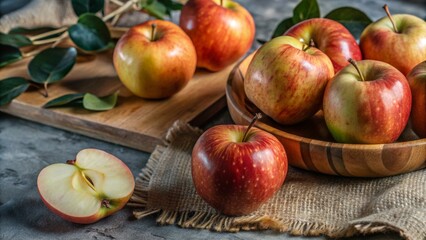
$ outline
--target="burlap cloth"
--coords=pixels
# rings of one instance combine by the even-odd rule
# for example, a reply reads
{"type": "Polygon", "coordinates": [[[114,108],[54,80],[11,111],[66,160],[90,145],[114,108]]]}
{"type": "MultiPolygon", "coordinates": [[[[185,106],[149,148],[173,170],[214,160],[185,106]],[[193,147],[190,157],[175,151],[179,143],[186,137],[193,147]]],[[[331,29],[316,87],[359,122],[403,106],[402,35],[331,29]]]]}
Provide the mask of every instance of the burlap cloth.
{"type": "Polygon", "coordinates": [[[407,174],[392,177],[371,179],[363,178],[351,178],[325,175],[310,172],[290,167],[284,184],[278,193],[258,210],[250,215],[239,217],[229,217],[221,215],[208,205],[197,195],[192,182],[191,171],[191,152],[196,141],[201,134],[200,130],[178,121],[173,126],[167,134],[164,145],[159,145],[152,154],[147,164],[138,177],[134,194],[128,205],[135,207],[134,216],[140,218],[153,214],[157,214],[157,222],[161,224],[176,224],[185,228],[199,228],[220,231],[231,231],[271,229],[296,235],[318,235],[322,234],[332,237],[340,237],[388,231],[397,231],[403,238],[420,240],[426,238],[426,170],[421,170],[407,174]]]}

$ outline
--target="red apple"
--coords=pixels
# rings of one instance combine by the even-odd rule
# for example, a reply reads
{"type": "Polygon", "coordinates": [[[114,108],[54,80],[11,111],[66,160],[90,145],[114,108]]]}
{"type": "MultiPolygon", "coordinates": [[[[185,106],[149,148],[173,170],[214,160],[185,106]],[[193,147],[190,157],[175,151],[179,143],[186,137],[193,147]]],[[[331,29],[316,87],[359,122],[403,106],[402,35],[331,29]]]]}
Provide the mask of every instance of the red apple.
{"type": "Polygon", "coordinates": [[[412,102],[411,117],[412,127],[414,131],[419,137],[426,138],[426,61],[423,62],[414,67],[407,77],[411,89],[412,95],[412,102]]]}
{"type": "Polygon", "coordinates": [[[308,19],[297,24],[292,27],[285,32],[284,35],[292,36],[302,41],[307,44],[312,44],[313,41],[314,46],[322,51],[331,59],[336,73],[350,63],[346,60],[350,58],[361,61],[362,57],[361,51],[353,35],[341,24],[333,20],[322,18],[314,18],[312,19],[308,19]]]}
{"type": "Polygon", "coordinates": [[[390,143],[395,141],[399,137],[406,125],[410,114],[411,104],[411,94],[408,82],[404,75],[398,70],[392,66],[383,62],[372,60],[357,61],[359,62],[352,61],[353,65],[349,65],[336,74],[332,80],[328,83],[324,96],[324,101],[323,108],[325,121],[329,130],[336,141],[346,143],[390,143]]]}
{"type": "Polygon", "coordinates": [[[151,20],[131,28],[121,37],[116,46],[114,52],[113,60],[116,71],[122,83],[134,94],[141,97],[151,99],[157,99],[169,97],[181,90],[187,84],[194,74],[196,67],[196,55],[194,46],[188,36],[175,24],[169,21],[155,20],[151,20]]]}
{"type": "Polygon", "coordinates": [[[67,161],[67,164],[61,163],[53,164],[46,167],[40,172],[37,181],[38,190],[45,205],[53,212],[66,220],[77,223],[82,223],[86,224],[95,222],[105,217],[114,213],[123,208],[132,195],[134,188],[134,178],[130,170],[122,161],[108,153],[95,149],[84,149],[78,153],[75,160],[67,161]]]}
{"type": "Polygon", "coordinates": [[[328,81],[333,77],[334,73],[333,66],[329,58],[322,52],[315,47],[311,47],[290,36],[281,36],[273,39],[265,44],[257,51],[248,67],[244,82],[244,90],[249,100],[255,104],[258,108],[277,122],[283,124],[292,124],[297,123],[314,115],[321,107],[324,90],[328,81]]]}
{"type": "Polygon", "coordinates": [[[196,49],[197,57],[197,66],[201,68],[205,68],[211,71],[218,71],[226,67],[240,59],[250,48],[253,42],[255,34],[255,26],[254,21],[251,15],[246,9],[236,2],[229,0],[190,0],[182,7],[179,24],[192,40],[196,49]]]}
{"type": "Polygon", "coordinates": [[[410,71],[415,66],[426,59],[426,22],[416,16],[405,14],[390,15],[386,5],[385,6],[386,11],[389,15],[380,19],[366,27],[362,33],[360,39],[360,46],[365,59],[372,59],[387,62],[399,70],[406,76],[410,71]]]}
{"type": "Polygon", "coordinates": [[[251,126],[231,125],[221,125],[215,126],[209,129],[202,134],[194,146],[192,154],[192,176],[196,191],[206,202],[223,214],[234,216],[248,214],[254,211],[275,194],[282,185],[287,173],[288,165],[286,153],[282,145],[276,137],[269,133],[257,128],[251,128],[253,121],[251,126]]]}

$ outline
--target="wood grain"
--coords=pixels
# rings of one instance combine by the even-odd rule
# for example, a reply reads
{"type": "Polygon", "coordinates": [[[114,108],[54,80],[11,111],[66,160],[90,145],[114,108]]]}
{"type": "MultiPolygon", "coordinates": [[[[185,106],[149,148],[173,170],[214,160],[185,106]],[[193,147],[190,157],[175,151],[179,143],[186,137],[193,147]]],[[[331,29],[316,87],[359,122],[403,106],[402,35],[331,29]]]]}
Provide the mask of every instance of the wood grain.
{"type": "MultiPolygon", "coordinates": [[[[426,138],[421,139],[413,133],[409,125],[405,130],[397,142],[389,144],[344,144],[335,142],[328,130],[321,111],[313,117],[299,124],[288,126],[278,124],[264,114],[262,119],[256,123],[256,126],[273,134],[280,140],[286,150],[290,165],[300,168],[326,174],[356,177],[379,177],[390,176],[413,171],[426,167],[426,138]]],[[[227,103],[230,114],[236,124],[248,124],[256,113],[261,111],[247,99],[244,90],[244,75],[250,60],[246,59],[234,68],[229,77],[226,88],[227,103]]]]}
{"type": "MultiPolygon", "coordinates": [[[[145,151],[151,152],[164,136],[168,128],[178,119],[196,125],[202,124],[226,105],[225,97],[225,89],[226,81],[233,66],[222,71],[213,73],[198,69],[193,78],[183,90],[170,98],[162,100],[145,100],[131,94],[119,81],[112,64],[111,52],[103,54],[98,55],[94,58],[84,59],[75,65],[69,75],[62,81],[49,86],[49,98],[45,98],[35,89],[31,89],[14,100],[10,104],[0,107],[0,111],[20,117],[103,140],[145,151]],[[93,112],[76,108],[58,108],[46,109],[40,108],[48,101],[64,94],[78,92],[89,92],[101,96],[107,95],[116,91],[120,91],[118,103],[114,109],[103,112],[93,112]]],[[[0,79],[13,76],[22,76],[28,78],[27,69],[29,58],[0,69],[0,79]]]]}

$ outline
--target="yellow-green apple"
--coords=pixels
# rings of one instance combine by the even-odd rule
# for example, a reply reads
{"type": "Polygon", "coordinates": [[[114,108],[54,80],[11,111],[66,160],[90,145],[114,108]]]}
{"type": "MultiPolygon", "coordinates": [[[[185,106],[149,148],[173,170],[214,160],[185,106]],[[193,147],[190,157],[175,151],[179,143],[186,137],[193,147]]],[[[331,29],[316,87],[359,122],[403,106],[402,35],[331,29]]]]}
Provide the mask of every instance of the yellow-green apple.
{"type": "Polygon", "coordinates": [[[255,26],[254,21],[250,13],[242,6],[236,2],[229,0],[190,0],[182,7],[179,24],[192,40],[196,49],[197,57],[197,66],[201,68],[205,68],[211,71],[218,71],[237,61],[249,50],[253,42],[255,34],[255,26]]]}
{"type": "Polygon", "coordinates": [[[391,16],[386,5],[384,7],[388,15],[367,26],[362,33],[360,39],[360,45],[364,58],[387,62],[399,70],[405,75],[407,75],[413,67],[426,59],[426,22],[423,20],[413,15],[403,14],[399,14],[391,16]]]}
{"type": "Polygon", "coordinates": [[[53,212],[66,220],[73,222],[86,224],[95,222],[105,217],[114,213],[123,208],[132,195],[135,183],[133,175],[127,166],[120,160],[114,156],[101,150],[93,149],[84,149],[78,153],[75,160],[70,160],[66,163],[58,163],[47,166],[38,174],[37,184],[38,190],[45,205],[53,212]]]}
{"type": "Polygon", "coordinates": [[[364,60],[356,62],[352,60],[349,61],[354,65],[349,65],[336,74],[328,84],[324,94],[324,98],[323,109],[325,121],[329,130],[336,141],[344,143],[363,143],[367,144],[382,143],[390,143],[396,141],[406,126],[410,113],[412,97],[407,79],[401,72],[389,64],[374,60],[364,60]]]}
{"type": "Polygon", "coordinates": [[[287,174],[288,164],[286,153],[283,146],[276,137],[269,133],[257,128],[252,127],[255,120],[249,126],[235,125],[218,125],[211,128],[204,132],[197,141],[192,152],[192,178],[197,192],[207,203],[220,212],[224,214],[234,216],[248,214],[254,211],[274,195],[282,185],[287,174]]]}
{"type": "Polygon", "coordinates": [[[182,30],[179,26],[169,21],[157,20],[151,20],[131,28],[120,38],[114,50],[113,61],[116,71],[122,83],[134,94],[141,97],[149,99],[158,99],[170,97],[185,87],[194,74],[196,67],[196,56],[195,49],[190,39],[182,30]]]}
{"type": "Polygon", "coordinates": [[[328,57],[321,51],[314,47],[309,46],[290,36],[281,36],[273,39],[266,43],[257,51],[248,67],[244,82],[244,90],[249,100],[255,104],[258,108],[277,122],[283,124],[293,124],[304,120],[315,114],[321,107],[324,90],[329,80],[333,77],[334,73],[333,65],[328,57]]]}
{"type": "Polygon", "coordinates": [[[325,53],[329,57],[333,64],[335,72],[337,72],[350,63],[346,60],[350,58],[361,61],[362,57],[361,51],[354,37],[343,25],[336,21],[324,18],[311,18],[303,21],[295,25],[286,31],[284,35],[295,37],[307,44],[311,44],[325,53]]]}
{"type": "Polygon", "coordinates": [[[419,137],[426,138],[426,61],[423,61],[412,69],[412,70],[407,76],[411,90],[412,96],[411,121],[413,130],[419,137]]]}

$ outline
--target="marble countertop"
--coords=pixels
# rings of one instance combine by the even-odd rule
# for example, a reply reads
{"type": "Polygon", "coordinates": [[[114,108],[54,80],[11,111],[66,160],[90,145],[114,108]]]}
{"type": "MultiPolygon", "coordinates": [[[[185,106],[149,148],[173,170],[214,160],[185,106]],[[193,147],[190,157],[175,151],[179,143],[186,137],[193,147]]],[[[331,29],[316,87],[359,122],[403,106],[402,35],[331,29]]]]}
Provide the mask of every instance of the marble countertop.
{"type": "MultiPolygon", "coordinates": [[[[327,239],[323,237],[306,238],[289,236],[286,234],[269,231],[229,233],[218,233],[205,230],[196,230],[184,229],[174,226],[156,226],[154,215],[137,221],[132,219],[131,208],[126,208],[116,214],[90,225],[82,225],[66,222],[49,211],[42,202],[38,194],[36,184],[37,175],[41,169],[50,164],[64,161],[74,158],[77,152],[85,148],[97,148],[110,152],[124,161],[136,176],[145,165],[149,157],[149,153],[142,152],[36,123],[0,113],[0,239],[135,239],[270,239],[327,239]]],[[[292,10],[299,1],[293,0],[271,0],[267,1],[245,0],[239,0],[241,4],[247,7],[255,19],[257,29],[256,38],[261,39],[269,38],[279,21],[292,15],[292,10]]],[[[404,1],[365,0],[355,1],[327,0],[319,0],[322,16],[338,6],[352,6],[363,10],[374,20],[383,16],[382,6],[387,3],[393,13],[407,13],[416,15],[422,18],[426,18],[426,9],[424,0],[404,1]]],[[[225,108],[212,119],[204,128],[221,123],[233,123],[228,112],[225,108]]],[[[400,239],[396,234],[381,234],[368,237],[368,239],[400,239]]],[[[258,48],[258,43],[254,43],[253,49],[258,48]]]]}

